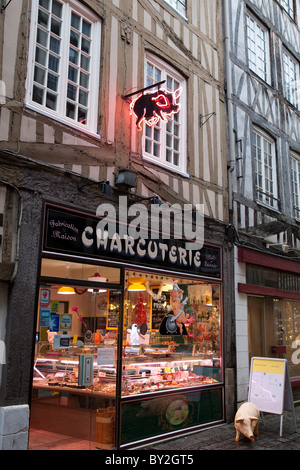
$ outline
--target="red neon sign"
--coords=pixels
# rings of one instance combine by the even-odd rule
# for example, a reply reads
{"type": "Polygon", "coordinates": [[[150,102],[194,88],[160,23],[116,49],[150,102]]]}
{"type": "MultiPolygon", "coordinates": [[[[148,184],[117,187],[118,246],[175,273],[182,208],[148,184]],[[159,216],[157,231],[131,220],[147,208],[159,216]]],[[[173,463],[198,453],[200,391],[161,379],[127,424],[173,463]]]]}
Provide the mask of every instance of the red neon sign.
{"type": "Polygon", "coordinates": [[[132,102],[130,106],[130,114],[134,114],[137,118],[136,123],[137,128],[140,132],[142,129],[142,122],[144,121],[149,126],[156,125],[160,120],[165,123],[167,123],[170,116],[179,113],[181,106],[178,102],[178,99],[182,92],[182,86],[173,92],[163,89],[161,89],[155,92],[146,92],[140,95],[134,100],[132,102]]]}

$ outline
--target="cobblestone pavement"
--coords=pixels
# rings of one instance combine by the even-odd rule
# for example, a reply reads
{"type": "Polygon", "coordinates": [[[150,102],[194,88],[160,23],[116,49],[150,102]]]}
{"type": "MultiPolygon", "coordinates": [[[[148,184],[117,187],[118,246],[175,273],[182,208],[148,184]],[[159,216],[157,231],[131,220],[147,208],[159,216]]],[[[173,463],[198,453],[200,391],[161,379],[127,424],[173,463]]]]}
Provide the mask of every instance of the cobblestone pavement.
{"type": "Polygon", "coordinates": [[[145,449],[161,451],[165,450],[172,451],[176,451],[180,450],[184,451],[191,450],[195,451],[200,450],[300,450],[300,406],[296,406],[295,410],[297,433],[295,429],[294,421],[292,412],[285,411],[283,417],[283,423],[282,436],[280,437],[280,415],[264,414],[259,426],[259,435],[255,437],[255,442],[253,443],[242,435],[239,442],[235,442],[235,429],[233,423],[217,425],[208,429],[178,438],[150,445],[144,447],[145,449]]]}

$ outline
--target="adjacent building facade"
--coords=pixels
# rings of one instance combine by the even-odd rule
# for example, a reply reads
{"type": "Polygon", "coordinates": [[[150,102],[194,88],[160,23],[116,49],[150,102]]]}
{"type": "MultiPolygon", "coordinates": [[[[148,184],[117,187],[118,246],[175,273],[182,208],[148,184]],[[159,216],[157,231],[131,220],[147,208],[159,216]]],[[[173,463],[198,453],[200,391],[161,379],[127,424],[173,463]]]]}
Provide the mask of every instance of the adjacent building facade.
{"type": "Polygon", "coordinates": [[[233,235],[235,242],[235,280],[234,284],[236,308],[237,403],[247,399],[250,361],[255,356],[287,359],[295,400],[297,396],[299,369],[297,353],[299,334],[299,200],[299,108],[299,70],[300,48],[299,21],[300,5],[298,1],[270,1],[238,1],[228,2],[227,30],[228,34],[227,61],[227,90],[230,101],[229,116],[231,144],[230,159],[230,209],[232,213],[233,235]]]}
{"type": "MultiPolygon", "coordinates": [[[[222,371],[217,380],[220,414],[205,420],[232,419],[234,408],[234,332],[231,290],[232,268],[232,244],[228,242],[229,210],[227,176],[227,151],[223,56],[222,2],[218,0],[188,1],[155,0],[148,2],[122,0],[104,1],[25,0],[3,4],[0,19],[1,53],[0,161],[1,165],[0,190],[1,236],[0,253],[0,372],[1,448],[27,448],[31,408],[33,371],[36,335],[42,340],[41,288],[47,286],[45,297],[54,284],[62,284],[65,277],[73,277],[73,285],[87,288],[87,278],[65,275],[69,262],[100,264],[99,255],[88,251],[92,244],[90,227],[85,229],[84,247],[63,251],[60,244],[55,250],[45,243],[48,209],[59,208],[66,217],[96,214],[98,206],[105,203],[118,209],[120,194],[136,204],[159,201],[170,206],[189,204],[192,211],[201,204],[205,215],[204,238],[207,271],[195,275],[186,269],[186,258],[181,258],[181,267],[164,268],[161,262],[145,271],[145,266],[137,265],[146,278],[158,270],[164,280],[168,273],[185,276],[190,275],[193,282],[208,286],[215,296],[213,304],[207,303],[222,318],[217,337],[218,359],[222,358],[222,371]],[[147,116],[144,111],[134,113],[134,99],[158,90],[149,104],[156,103],[158,111],[171,107],[168,113],[147,116]],[[50,262],[59,261],[54,271],[50,271],[50,262]],[[209,249],[216,249],[216,258],[209,249]],[[215,275],[217,287],[212,287],[215,275]],[[224,393],[225,382],[229,393],[224,393]]],[[[111,282],[110,289],[124,288],[124,259],[108,259],[102,253],[101,264],[121,270],[111,282]]],[[[52,236],[75,241],[76,226],[57,219],[56,223],[64,226],[64,237],[58,229],[52,236]]],[[[116,405],[118,430],[125,420],[127,400],[116,405]]],[[[126,444],[135,438],[125,438],[117,436],[117,444],[126,444]]],[[[117,395],[121,396],[121,382],[117,381],[117,395]]]]}

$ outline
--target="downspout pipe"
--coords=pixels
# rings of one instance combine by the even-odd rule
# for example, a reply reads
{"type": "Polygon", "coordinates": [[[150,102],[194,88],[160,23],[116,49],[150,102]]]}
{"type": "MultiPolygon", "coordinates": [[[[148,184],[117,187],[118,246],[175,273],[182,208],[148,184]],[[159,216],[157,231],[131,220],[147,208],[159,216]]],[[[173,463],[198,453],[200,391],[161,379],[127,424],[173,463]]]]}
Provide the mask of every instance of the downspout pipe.
{"type": "Polygon", "coordinates": [[[229,149],[227,159],[228,183],[228,202],[230,223],[233,223],[233,188],[232,175],[235,168],[235,140],[233,122],[232,86],[231,64],[230,59],[230,49],[229,4],[229,0],[223,0],[223,17],[224,39],[224,56],[225,78],[225,95],[228,117],[228,127],[229,149]]]}

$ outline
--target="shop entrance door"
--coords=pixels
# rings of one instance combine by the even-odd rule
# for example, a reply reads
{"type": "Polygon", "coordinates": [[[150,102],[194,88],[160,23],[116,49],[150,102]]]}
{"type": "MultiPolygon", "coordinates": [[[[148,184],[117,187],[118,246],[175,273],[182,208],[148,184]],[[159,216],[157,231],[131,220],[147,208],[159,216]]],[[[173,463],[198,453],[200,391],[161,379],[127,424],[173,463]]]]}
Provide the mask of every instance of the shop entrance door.
{"type": "Polygon", "coordinates": [[[266,357],[270,356],[271,348],[274,343],[274,315],[273,311],[274,307],[272,298],[254,297],[248,296],[248,316],[249,350],[249,359],[256,356],[259,357],[266,357]]]}

